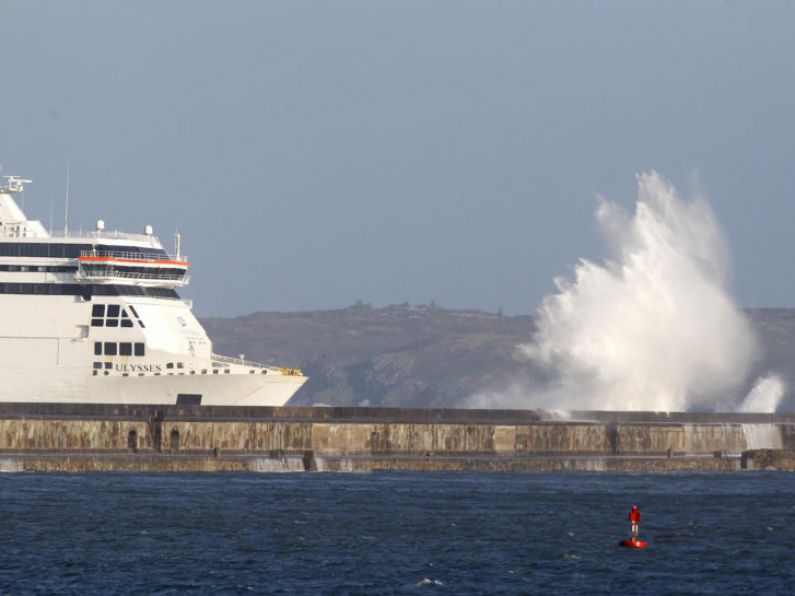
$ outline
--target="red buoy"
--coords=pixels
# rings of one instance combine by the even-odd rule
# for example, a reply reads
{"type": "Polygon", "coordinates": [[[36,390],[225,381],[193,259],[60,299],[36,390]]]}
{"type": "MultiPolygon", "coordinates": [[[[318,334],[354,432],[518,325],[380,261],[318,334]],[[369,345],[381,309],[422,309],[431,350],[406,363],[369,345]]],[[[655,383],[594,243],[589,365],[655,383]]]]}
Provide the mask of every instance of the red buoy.
{"type": "Polygon", "coordinates": [[[628,515],[628,520],[631,526],[631,534],[629,540],[624,540],[619,543],[620,546],[635,549],[644,549],[648,547],[648,543],[639,539],[638,535],[640,519],[640,513],[639,509],[635,504],[632,508],[628,515]]]}

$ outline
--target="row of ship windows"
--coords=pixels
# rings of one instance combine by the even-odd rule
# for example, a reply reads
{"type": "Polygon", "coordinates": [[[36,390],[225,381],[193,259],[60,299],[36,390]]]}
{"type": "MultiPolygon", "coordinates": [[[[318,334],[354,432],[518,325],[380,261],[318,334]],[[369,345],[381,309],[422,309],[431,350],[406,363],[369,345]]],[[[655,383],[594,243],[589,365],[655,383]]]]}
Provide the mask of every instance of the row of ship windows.
{"type": "MultiPolygon", "coordinates": [[[[93,369],[113,369],[113,362],[93,362],[93,369]]],[[[102,355],[102,347],[99,347],[100,351],[98,353],[95,343],[95,355],[102,355]]],[[[166,368],[169,369],[174,369],[174,363],[167,363],[166,368]]],[[[183,363],[177,363],[177,369],[184,369],[183,363]]],[[[207,370],[203,369],[200,373],[207,374],[207,370]]],[[[218,374],[218,369],[213,370],[213,374],[218,374]]],[[[115,353],[111,354],[105,353],[105,355],[116,355],[115,353]]],[[[195,374],[195,371],[190,371],[190,374],[195,374]]],[[[228,369],[223,372],[229,373],[228,369]]],[[[143,344],[135,344],[139,346],[143,344]]],[[[185,373],[177,373],[182,375],[185,373]]],[[[125,344],[119,344],[122,346],[125,344]]],[[[139,355],[143,355],[143,351],[142,353],[139,355]]]]}
{"type": "MultiPolygon", "coordinates": [[[[91,327],[123,327],[130,328],[134,326],[132,320],[129,316],[126,309],[121,308],[119,304],[93,304],[92,311],[91,327]]],[[[129,308],[141,328],[145,328],[144,324],[133,305],[129,305],[129,308]]]]}
{"type": "Polygon", "coordinates": [[[0,294],[25,294],[48,295],[70,295],[81,296],[88,301],[93,296],[141,296],[158,298],[179,299],[179,295],[175,290],[166,288],[152,288],[129,285],[108,285],[45,283],[0,283],[0,294]]]}
{"type": "Polygon", "coordinates": [[[156,267],[141,267],[111,264],[113,265],[87,263],[82,265],[84,271],[92,272],[97,275],[103,275],[112,276],[117,273],[132,273],[150,277],[179,276],[183,276],[187,273],[187,269],[156,267]]]}
{"type": "MultiPolygon", "coordinates": [[[[93,375],[97,376],[100,370],[105,369],[103,372],[104,375],[109,375],[113,367],[112,363],[106,362],[94,362],[93,369],[93,375]]],[[[222,371],[218,369],[213,369],[210,373],[216,375],[221,373],[226,374],[230,374],[231,371],[227,368],[222,371]]],[[[137,376],[147,376],[147,374],[155,376],[161,376],[162,373],[158,372],[150,373],[138,372],[137,376]]],[[[209,370],[203,369],[197,374],[207,375],[209,370]]],[[[122,376],[129,377],[131,373],[125,372],[120,374],[122,376]]],[[[188,374],[194,375],[198,372],[194,370],[190,370],[188,374]]],[[[263,369],[260,374],[267,374],[267,370],[263,369]]],[[[170,372],[164,374],[172,376],[176,373],[170,372]]],[[[172,366],[167,366],[167,368],[173,368],[173,363],[167,363],[172,366]]],[[[184,375],[187,373],[181,372],[177,373],[177,375],[184,375]]],[[[250,374],[254,374],[257,372],[251,369],[250,374]]]]}
{"type": "Polygon", "coordinates": [[[72,272],[76,272],[78,268],[74,266],[45,266],[23,265],[0,265],[0,272],[54,272],[59,273],[72,272]]]}
{"type": "MultiPolygon", "coordinates": [[[[115,355],[126,356],[145,356],[145,343],[122,342],[118,343],[114,342],[94,342],[94,355],[117,356],[115,355]]],[[[97,363],[95,363],[95,368],[98,368],[97,363]]]]}
{"type": "MultiPolygon", "coordinates": [[[[105,326],[110,327],[123,327],[130,328],[134,326],[132,320],[128,319],[123,319],[120,321],[117,319],[111,319],[107,320],[99,319],[92,319],[91,324],[92,327],[101,327],[105,326]]],[[[141,327],[144,327],[143,323],[141,323],[141,327]]]]}
{"type": "MultiPolygon", "coordinates": [[[[184,277],[186,274],[186,269],[156,267],[158,268],[116,265],[94,264],[83,264],[83,270],[99,275],[113,276],[118,273],[125,274],[132,273],[144,277],[161,277],[169,279],[176,277],[184,277]]],[[[48,266],[26,265],[4,265],[0,264],[0,272],[41,272],[64,273],[74,273],[78,271],[78,267],[72,266],[48,266]]]]}
{"type": "MultiPolygon", "coordinates": [[[[113,367],[110,362],[94,362],[94,376],[96,377],[102,369],[104,364],[105,371],[101,374],[109,375],[113,367]]],[[[222,373],[217,368],[213,368],[212,374],[216,375],[222,373]]],[[[157,377],[161,376],[164,373],[148,373],[150,375],[157,377]]],[[[204,375],[208,374],[206,368],[201,370],[200,374],[204,375]]],[[[222,372],[227,376],[231,371],[227,368],[222,372]]],[[[121,376],[125,377],[129,377],[131,373],[121,373],[121,376]]],[[[138,376],[143,377],[147,376],[147,373],[141,373],[139,371],[138,376]]],[[[195,370],[191,370],[189,374],[193,375],[197,374],[195,370]]],[[[262,374],[264,375],[268,373],[263,369],[262,374]]],[[[173,376],[174,373],[165,373],[167,375],[173,376]]],[[[186,373],[175,373],[183,376],[186,373]]],[[[254,374],[253,369],[250,374],[254,374]]]]}
{"type": "MultiPolygon", "coordinates": [[[[122,342],[118,343],[114,342],[94,342],[94,355],[97,356],[145,356],[145,343],[140,343],[122,342]]],[[[93,362],[93,369],[112,369],[114,364],[110,362],[93,362]]],[[[180,362],[167,362],[166,369],[171,370],[175,369],[184,370],[184,363],[180,362]]],[[[219,369],[213,369],[212,374],[219,374],[219,369]]],[[[202,369],[200,374],[207,374],[207,369],[202,369]]],[[[223,372],[227,374],[231,371],[225,368],[223,372]]],[[[192,369],[189,374],[197,374],[192,369]]],[[[261,374],[266,374],[264,369],[261,374]]]]}
{"type": "Polygon", "coordinates": [[[6,242],[0,244],[0,256],[21,257],[77,258],[84,252],[93,251],[100,253],[107,251],[113,251],[138,254],[150,256],[168,256],[164,250],[144,247],[128,246],[95,245],[87,244],[63,244],[6,242]]]}

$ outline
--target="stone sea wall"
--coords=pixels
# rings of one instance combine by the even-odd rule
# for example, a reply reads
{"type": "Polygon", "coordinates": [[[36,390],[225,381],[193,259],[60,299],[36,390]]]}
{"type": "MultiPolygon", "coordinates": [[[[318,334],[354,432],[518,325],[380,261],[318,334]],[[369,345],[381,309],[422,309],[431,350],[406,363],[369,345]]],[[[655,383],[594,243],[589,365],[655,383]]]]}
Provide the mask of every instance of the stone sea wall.
{"type": "Polygon", "coordinates": [[[576,413],[578,420],[552,419],[540,411],[414,410],[366,408],[236,408],[101,406],[1,404],[0,409],[0,469],[63,471],[106,470],[146,470],[365,471],[381,469],[438,470],[451,469],[540,471],[589,469],[617,471],[700,469],[711,470],[740,468],[742,453],[754,449],[795,450],[795,416],[761,416],[635,413],[576,413]]]}

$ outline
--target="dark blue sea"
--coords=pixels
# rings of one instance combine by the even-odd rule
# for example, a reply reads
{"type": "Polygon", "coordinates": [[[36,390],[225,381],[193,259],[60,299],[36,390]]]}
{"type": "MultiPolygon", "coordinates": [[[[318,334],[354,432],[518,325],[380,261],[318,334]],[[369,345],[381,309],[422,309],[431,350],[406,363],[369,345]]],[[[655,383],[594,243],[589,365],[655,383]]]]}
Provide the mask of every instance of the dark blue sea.
{"type": "Polygon", "coordinates": [[[102,474],[78,475],[0,474],[0,593],[332,593],[336,594],[593,593],[657,594],[666,593],[795,593],[795,473],[747,472],[730,474],[629,474],[581,473],[529,474],[443,473],[303,474],[102,474]],[[634,503],[642,509],[641,537],[651,543],[647,551],[632,551],[616,546],[628,533],[627,512],[634,503]]]}

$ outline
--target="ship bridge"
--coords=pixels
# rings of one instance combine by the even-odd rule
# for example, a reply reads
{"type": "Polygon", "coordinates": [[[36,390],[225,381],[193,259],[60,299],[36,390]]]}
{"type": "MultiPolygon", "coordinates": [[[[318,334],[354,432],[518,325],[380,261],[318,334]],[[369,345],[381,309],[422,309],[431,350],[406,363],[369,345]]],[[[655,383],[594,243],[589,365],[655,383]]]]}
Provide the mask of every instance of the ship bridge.
{"type": "Polygon", "coordinates": [[[127,281],[142,285],[177,287],[186,285],[189,281],[188,269],[190,265],[185,255],[176,256],[164,254],[150,254],[134,251],[109,250],[105,247],[97,247],[90,250],[83,250],[78,258],[77,279],[98,283],[116,283],[127,281]]]}

